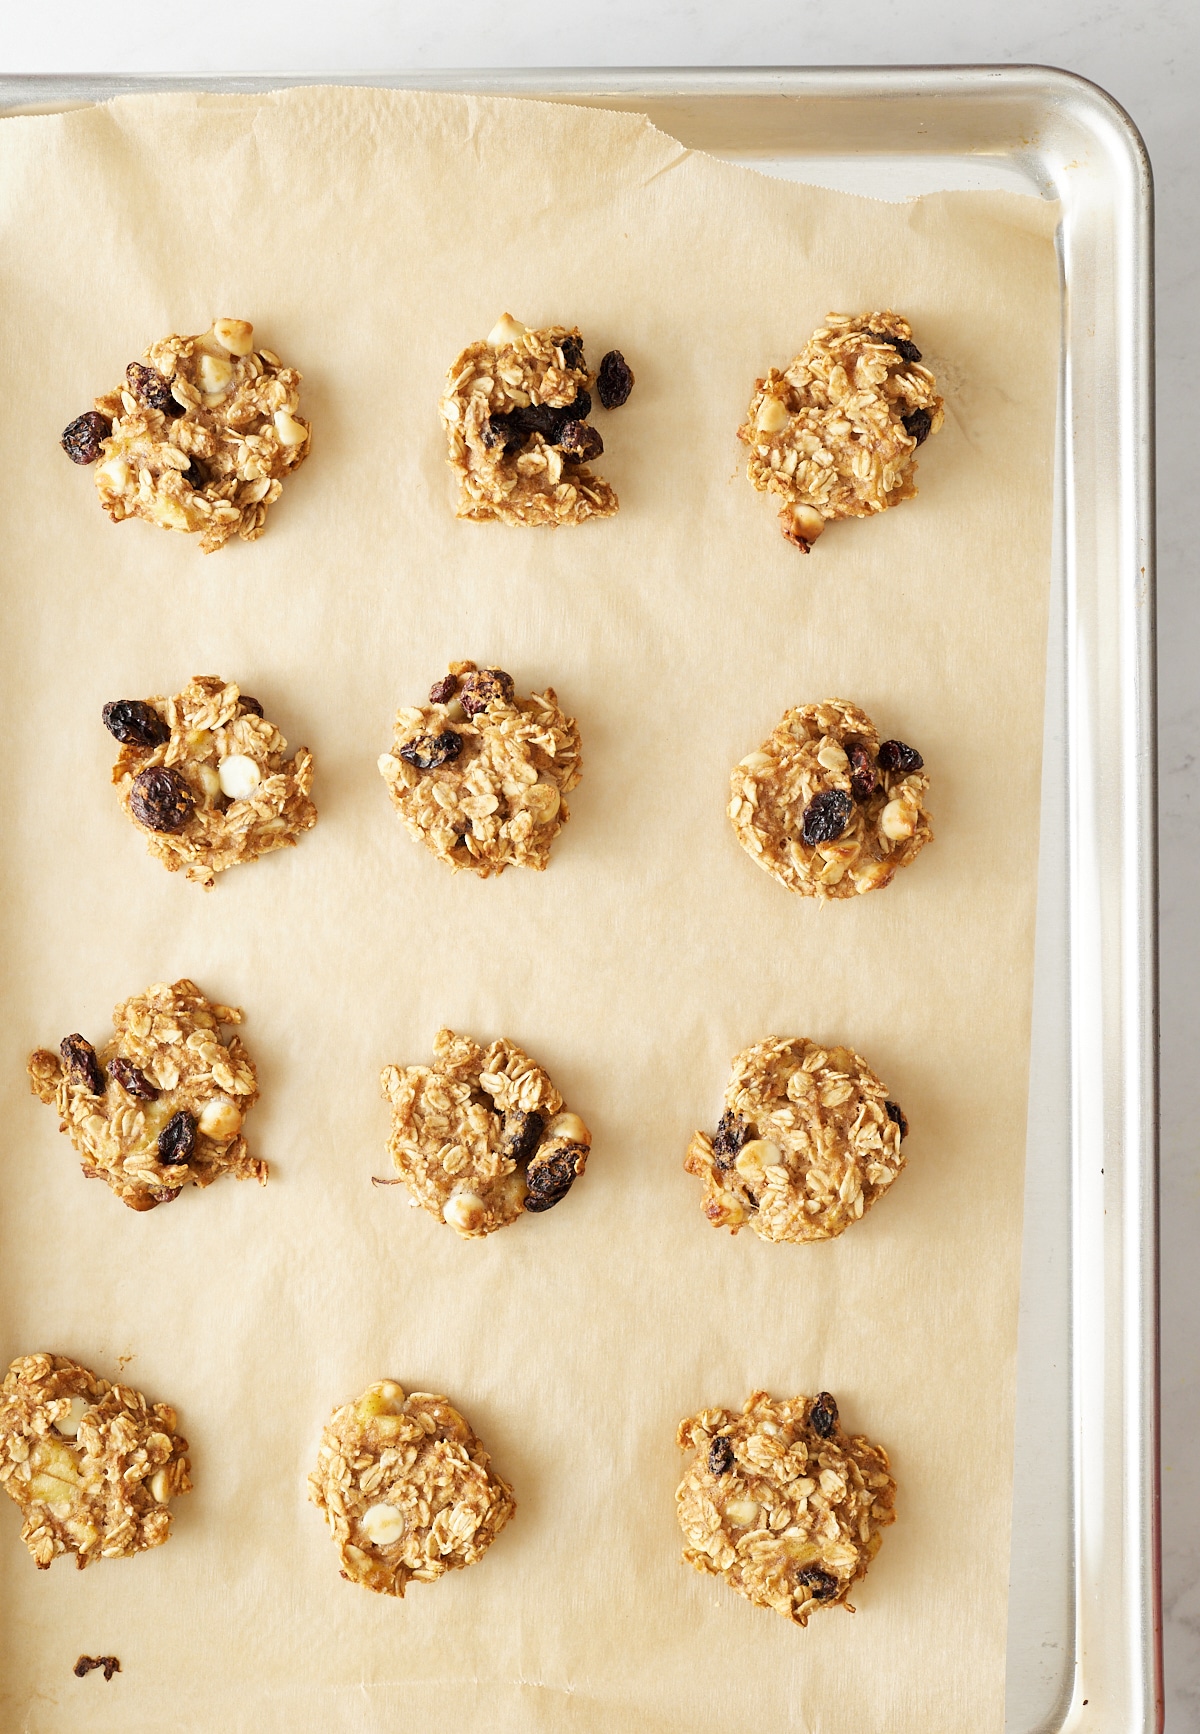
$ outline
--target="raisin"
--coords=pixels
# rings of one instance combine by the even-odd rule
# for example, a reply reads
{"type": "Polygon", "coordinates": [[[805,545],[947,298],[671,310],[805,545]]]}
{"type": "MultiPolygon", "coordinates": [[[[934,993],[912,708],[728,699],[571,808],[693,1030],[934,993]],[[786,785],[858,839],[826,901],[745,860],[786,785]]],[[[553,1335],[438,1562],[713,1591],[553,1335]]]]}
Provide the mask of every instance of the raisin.
{"type": "Polygon", "coordinates": [[[868,748],[861,742],[848,743],[846,748],[851,770],[851,792],[854,799],[861,804],[865,804],[878,787],[877,773],[868,748]]]}
{"type": "Polygon", "coordinates": [[[183,480],[195,490],[203,489],[208,479],[207,472],[194,455],[190,459],[188,467],[182,474],[183,480]]]}
{"type": "Polygon", "coordinates": [[[819,1601],[827,1601],[836,1595],[839,1586],[837,1577],[812,1566],[801,1569],[796,1575],[796,1583],[809,1590],[811,1597],[819,1601]]]}
{"type": "Polygon", "coordinates": [[[803,842],[809,846],[835,841],[845,830],[852,812],[851,795],[844,790],[834,789],[818,794],[804,811],[802,825],[803,842]]]}
{"type": "Polygon", "coordinates": [[[498,700],[509,706],[513,703],[515,690],[512,678],[507,672],[497,668],[486,668],[465,675],[462,680],[459,693],[460,701],[467,716],[472,717],[485,710],[491,702],[498,700]]]}
{"type": "Polygon", "coordinates": [[[564,425],[574,421],[580,422],[585,421],[592,411],[592,401],[590,393],[581,387],[577,389],[575,399],[569,404],[554,412],[561,418],[564,425]]]}
{"type": "Polygon", "coordinates": [[[585,420],[592,408],[590,393],[579,387],[573,401],[566,406],[528,405],[492,417],[481,433],[485,444],[490,447],[497,443],[497,436],[502,439],[506,453],[519,450],[534,433],[539,434],[547,445],[555,446],[559,444],[564,427],[572,422],[585,420]]]}
{"type": "Polygon", "coordinates": [[[399,748],[399,756],[419,770],[432,770],[457,758],[462,748],[462,737],[453,731],[446,730],[437,734],[425,733],[419,734],[399,748]]]}
{"type": "Polygon", "coordinates": [[[130,389],[146,406],[173,417],[179,417],[185,413],[183,407],[176,402],[172,394],[169,382],[156,370],[142,363],[134,362],[128,365],[126,372],[130,389]]]}
{"type": "Polygon", "coordinates": [[[723,1476],[732,1468],[734,1461],[734,1451],[727,1437],[717,1437],[711,1444],[708,1456],[708,1466],[710,1473],[716,1476],[723,1476]]]}
{"type": "Polygon", "coordinates": [[[193,1116],[185,1110],[180,1110],[169,1119],[158,1136],[157,1144],[158,1158],[161,1164],[169,1166],[186,1165],[194,1156],[196,1140],[196,1122],[193,1116]]]}
{"type": "Polygon", "coordinates": [[[458,688],[458,678],[454,675],[449,673],[433,684],[429,694],[430,703],[437,705],[447,704],[456,695],[458,688]]]}
{"type": "Polygon", "coordinates": [[[157,1087],[146,1077],[145,1073],[123,1056],[116,1056],[108,1062],[107,1070],[110,1076],[130,1095],[139,1100],[157,1100],[159,1093],[157,1087]]]}
{"type": "Polygon", "coordinates": [[[167,767],[151,767],[140,772],[133,780],[130,795],[130,804],[134,817],[146,827],[157,832],[172,833],[179,831],[186,824],[195,806],[194,796],[180,773],[167,767]]]}
{"type": "Polygon", "coordinates": [[[524,1209],[537,1213],[550,1209],[566,1195],[587,1157],[587,1147],[574,1143],[557,1146],[547,1159],[532,1164],[527,1172],[528,1193],[524,1201],[524,1209]]]}
{"type": "Polygon", "coordinates": [[[829,1392],[821,1392],[813,1402],[809,1415],[809,1424],[815,1433],[822,1438],[829,1438],[838,1420],[838,1407],[834,1398],[829,1392]]]}
{"type": "Polygon", "coordinates": [[[749,1137],[749,1130],[742,1116],[728,1109],[721,1116],[713,1143],[714,1156],[719,1167],[728,1167],[749,1137]]]}
{"type": "Polygon", "coordinates": [[[635,377],[619,350],[611,350],[602,358],[596,382],[596,390],[603,408],[611,410],[621,406],[627,401],[635,382],[635,377]]]}
{"type": "Polygon", "coordinates": [[[535,1112],[525,1112],[510,1109],[504,1116],[501,1150],[501,1156],[516,1163],[526,1161],[532,1155],[543,1132],[545,1123],[542,1116],[535,1112]]]}
{"type": "Polygon", "coordinates": [[[238,712],[242,715],[251,714],[262,718],[264,714],[263,706],[257,699],[248,695],[240,694],[238,704],[238,712]]]}
{"type": "Polygon", "coordinates": [[[929,410],[923,408],[919,408],[902,418],[903,424],[909,436],[913,438],[918,447],[931,434],[932,420],[929,410]]]}
{"type": "Polygon", "coordinates": [[[869,336],[896,349],[905,360],[911,363],[921,362],[922,357],[921,352],[917,346],[910,340],[882,332],[870,332],[869,336]]]}
{"type": "Polygon", "coordinates": [[[901,1142],[907,1135],[909,1129],[907,1119],[899,1105],[895,1101],[887,1100],[884,1105],[888,1116],[899,1128],[901,1142]]]}
{"type": "Polygon", "coordinates": [[[578,463],[590,461],[603,453],[603,439],[596,429],[580,421],[573,421],[565,424],[562,430],[559,446],[565,458],[569,461],[578,463]]]}
{"type": "Polygon", "coordinates": [[[102,713],[103,724],[119,742],[149,748],[163,744],[170,739],[170,728],[154,707],[144,701],[120,700],[105,704],[102,713]]]}
{"type": "Polygon", "coordinates": [[[561,346],[564,367],[573,371],[585,370],[584,353],[582,339],[576,335],[572,334],[563,339],[561,346]]]}
{"type": "Polygon", "coordinates": [[[94,1049],[81,1034],[75,1033],[64,1038],[60,1045],[60,1051],[72,1081],[82,1086],[95,1096],[102,1096],[105,1091],[105,1082],[94,1049]]]}
{"type": "Polygon", "coordinates": [[[73,462],[82,465],[92,464],[99,455],[100,445],[111,434],[111,421],[98,411],[92,410],[84,413],[68,424],[61,437],[60,443],[73,462]]]}
{"type": "Polygon", "coordinates": [[[886,740],[879,746],[877,757],[880,768],[889,773],[899,772],[906,773],[921,769],[924,763],[922,755],[915,748],[896,740],[886,740]]]}

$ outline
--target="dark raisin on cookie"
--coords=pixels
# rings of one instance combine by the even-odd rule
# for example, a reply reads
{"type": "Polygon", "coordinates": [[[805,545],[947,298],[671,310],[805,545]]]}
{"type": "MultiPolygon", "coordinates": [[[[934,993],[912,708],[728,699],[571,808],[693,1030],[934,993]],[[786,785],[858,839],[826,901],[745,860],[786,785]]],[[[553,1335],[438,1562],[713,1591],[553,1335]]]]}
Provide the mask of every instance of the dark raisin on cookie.
{"type": "Polygon", "coordinates": [[[570,333],[563,341],[561,345],[564,367],[572,371],[585,371],[584,353],[582,339],[576,335],[570,333]]]}
{"type": "Polygon", "coordinates": [[[562,455],[570,461],[580,463],[589,461],[601,455],[604,449],[602,437],[594,427],[580,421],[573,421],[565,424],[562,430],[559,445],[562,455]]]}
{"type": "Polygon", "coordinates": [[[158,1137],[157,1144],[158,1158],[161,1164],[169,1166],[181,1166],[190,1162],[195,1152],[196,1138],[196,1122],[192,1115],[185,1110],[179,1110],[164,1126],[158,1137]]]}
{"type": "Polygon", "coordinates": [[[73,462],[82,465],[92,464],[99,455],[101,442],[108,438],[111,432],[111,421],[98,411],[92,410],[84,413],[68,424],[61,437],[60,443],[73,462]]]}
{"type": "Polygon", "coordinates": [[[851,771],[851,793],[856,802],[865,804],[878,787],[878,777],[875,765],[865,744],[859,741],[846,744],[846,749],[851,771]]]}
{"type": "Polygon", "coordinates": [[[734,1461],[734,1451],[728,1438],[722,1436],[713,1440],[708,1455],[708,1467],[711,1474],[719,1477],[725,1475],[732,1468],[734,1461]]]}
{"type": "Polygon", "coordinates": [[[64,1038],[60,1045],[60,1052],[72,1081],[88,1090],[93,1096],[102,1096],[105,1092],[105,1081],[94,1049],[81,1034],[75,1033],[64,1038]]]}
{"type": "Polygon", "coordinates": [[[427,732],[416,736],[399,748],[399,755],[415,768],[422,771],[432,770],[457,758],[462,750],[462,737],[453,731],[447,730],[435,734],[427,732]]]}
{"type": "Polygon", "coordinates": [[[726,1110],[721,1116],[713,1143],[714,1157],[720,1167],[728,1167],[734,1160],[749,1137],[749,1130],[743,1117],[731,1110],[726,1110]]]}
{"type": "Polygon", "coordinates": [[[176,402],[172,394],[169,382],[156,370],[142,363],[132,362],[127,366],[126,375],[130,390],[136,396],[148,407],[172,417],[179,417],[185,413],[183,407],[176,402]]]}
{"type": "Polygon", "coordinates": [[[430,690],[429,699],[431,704],[440,705],[448,704],[458,691],[458,678],[453,674],[449,673],[433,684],[430,690]]]}
{"type": "Polygon", "coordinates": [[[929,410],[920,407],[901,418],[906,431],[919,447],[931,433],[932,419],[929,410]]]}
{"type": "Polygon", "coordinates": [[[836,1577],[815,1567],[804,1567],[796,1573],[796,1583],[809,1591],[812,1598],[821,1601],[829,1600],[836,1595],[839,1585],[836,1577]]]}
{"type": "Polygon", "coordinates": [[[144,701],[120,700],[105,704],[102,713],[103,724],[121,744],[132,744],[149,749],[165,743],[170,739],[170,728],[155,708],[144,701]]]}
{"type": "Polygon", "coordinates": [[[832,1434],[838,1419],[838,1407],[834,1398],[829,1392],[821,1392],[813,1402],[809,1414],[809,1426],[822,1438],[828,1438],[832,1434]]]}
{"type": "Polygon", "coordinates": [[[262,718],[264,714],[263,706],[257,699],[245,694],[240,694],[238,704],[238,714],[243,715],[250,714],[262,718]]]}
{"type": "Polygon", "coordinates": [[[165,767],[151,767],[138,773],[133,780],[130,795],[130,804],[134,817],[149,829],[164,833],[177,833],[188,821],[195,807],[195,798],[183,777],[173,769],[165,767]]]}
{"type": "Polygon", "coordinates": [[[491,702],[498,700],[509,706],[513,703],[515,690],[513,678],[501,668],[486,668],[468,673],[462,678],[459,694],[460,701],[467,716],[472,717],[487,709],[491,702]]]}
{"type": "Polygon", "coordinates": [[[886,740],[879,746],[877,757],[880,768],[889,773],[907,773],[921,769],[924,763],[922,755],[915,748],[896,740],[886,740]]]}
{"type": "Polygon", "coordinates": [[[804,811],[802,823],[802,836],[804,844],[810,847],[835,840],[844,832],[849,822],[852,810],[851,795],[844,790],[834,789],[819,793],[804,811]]]}
{"type": "Polygon", "coordinates": [[[899,1104],[888,1099],[883,1106],[890,1120],[898,1126],[901,1142],[907,1136],[909,1128],[907,1119],[899,1104]]]}
{"type": "Polygon", "coordinates": [[[524,1202],[524,1209],[535,1214],[550,1209],[565,1197],[587,1158],[587,1147],[576,1143],[555,1145],[546,1157],[532,1161],[526,1175],[528,1192],[524,1202]]]}
{"type": "Polygon", "coordinates": [[[897,350],[904,359],[911,363],[921,362],[922,354],[916,344],[909,340],[881,332],[870,332],[869,335],[875,340],[886,344],[897,350]]]}
{"type": "Polygon", "coordinates": [[[108,1062],[107,1069],[109,1074],[129,1095],[139,1100],[157,1100],[159,1093],[157,1087],[148,1079],[143,1071],[123,1056],[116,1056],[108,1062]]]}
{"type": "Polygon", "coordinates": [[[500,1156],[517,1164],[527,1160],[533,1153],[544,1129],[544,1118],[536,1112],[525,1112],[510,1109],[504,1116],[500,1156]]]}

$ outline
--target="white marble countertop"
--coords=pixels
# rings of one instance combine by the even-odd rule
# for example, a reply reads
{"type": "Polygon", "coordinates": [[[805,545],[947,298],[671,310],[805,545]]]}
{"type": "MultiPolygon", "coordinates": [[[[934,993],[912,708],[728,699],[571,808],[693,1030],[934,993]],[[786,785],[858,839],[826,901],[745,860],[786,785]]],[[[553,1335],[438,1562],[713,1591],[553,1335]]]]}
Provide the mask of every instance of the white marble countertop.
{"type": "Polygon", "coordinates": [[[1149,147],[1157,185],[1159,383],[1159,627],[1163,1090],[1162,1095],[1163,1549],[1168,1734],[1200,1729],[1200,1383],[1196,1323],[1200,1305],[1200,1166],[1187,1082],[1200,1041],[1200,905],[1189,904],[1200,834],[1200,592],[1193,575],[1200,538],[1200,488],[1189,471],[1198,441],[1184,432],[1191,373],[1171,360],[1200,323],[1199,149],[1200,7],[1195,0],[1013,0],[974,7],[954,0],[865,0],[840,9],[792,0],[751,8],[742,0],[626,0],[550,8],[541,0],[343,0],[337,7],[307,0],[211,0],[205,8],[164,6],[161,0],[56,0],[56,4],[8,9],[0,49],[5,72],[221,71],[310,73],[415,68],[554,66],[1044,63],[1078,71],[1109,90],[1133,116],[1149,147]]]}

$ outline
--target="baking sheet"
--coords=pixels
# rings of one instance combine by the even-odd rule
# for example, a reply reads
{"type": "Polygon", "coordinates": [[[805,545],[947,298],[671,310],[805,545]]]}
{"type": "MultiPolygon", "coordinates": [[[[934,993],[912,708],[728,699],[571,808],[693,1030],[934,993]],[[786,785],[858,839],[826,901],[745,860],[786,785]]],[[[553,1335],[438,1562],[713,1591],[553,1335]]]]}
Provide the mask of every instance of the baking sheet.
{"type": "Polygon", "coordinates": [[[11,386],[0,487],[15,584],[8,638],[4,936],[11,965],[6,1024],[5,1313],[10,1353],[55,1346],[178,1404],[197,1474],[168,1548],[130,1563],[35,1577],[11,1522],[1,1561],[12,1654],[0,1703],[25,1728],[126,1726],[363,1728],[451,1713],[467,1726],[700,1728],[998,1728],[1002,1718],[1004,1610],[1058,302],[1052,206],[1004,195],[943,195],[900,207],[773,183],[686,151],[638,119],[490,99],[301,91],[265,98],[147,98],[1,129],[5,356],[11,386]],[[53,437],[155,334],[251,316],[262,339],[303,370],[315,449],[257,545],[203,560],[185,540],[106,523],[53,437]],[[736,1403],[753,1386],[838,1392],[847,1421],[889,1446],[901,1485],[900,1516],[856,1605],[799,1633],[677,1564],[675,1421],[706,1402],[736,1403]],[[182,972],[243,1007],[264,1087],[251,1145],[274,1164],[267,1191],[228,1183],[142,1220],[86,1187],[50,1116],[23,1093],[22,1054],[76,1026],[99,1039],[116,998],[182,972]],[[782,1249],[710,1231],[679,1163],[692,1127],[714,1120],[732,1052],[771,1030],[850,1040],[878,1067],[913,1122],[909,1170],[890,1199],[840,1243],[782,1249]],[[830,306],[905,310],[948,393],[947,428],[922,453],[919,501],[870,525],[833,530],[803,564],[742,478],[732,432],[755,374],[789,356],[830,306]],[[503,663],[525,688],[551,681],[583,730],[586,773],[549,874],[454,880],[402,835],[373,766],[397,702],[411,702],[454,655],[503,663]],[[240,680],[318,761],[319,826],[296,852],[230,876],[209,898],[157,870],[109,797],[101,703],[212,671],[240,680]],[[456,523],[433,409],[444,365],[506,306],[528,322],[579,321],[593,356],[619,345],[639,375],[629,406],[601,423],[621,517],[553,538],[456,523]],[[328,1408],[384,1373],[460,1401],[518,1491],[519,1514],[481,1567],[391,1604],[344,1585],[302,1483],[328,1408]],[[379,1065],[423,1060],[440,1022],[528,1045],[596,1133],[589,1175],[562,1208],[475,1246],[368,1183],[383,1167],[379,1065]],[[823,911],[789,898],[741,855],[722,815],[728,770],[790,703],[837,692],[926,753],[938,842],[886,895],[823,911]],[[69,1674],[79,1650],[118,1652],[125,1671],[107,1687],[69,1674]]]}

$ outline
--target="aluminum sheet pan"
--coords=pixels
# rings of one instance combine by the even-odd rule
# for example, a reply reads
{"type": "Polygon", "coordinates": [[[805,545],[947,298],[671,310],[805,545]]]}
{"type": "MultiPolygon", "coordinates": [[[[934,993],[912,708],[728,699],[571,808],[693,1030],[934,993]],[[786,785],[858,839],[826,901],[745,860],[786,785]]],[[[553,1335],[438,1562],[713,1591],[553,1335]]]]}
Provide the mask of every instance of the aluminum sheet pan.
{"type": "MultiPolygon", "coordinates": [[[[1055,546],[1049,643],[1010,1582],[1006,1727],[1013,1734],[1086,1728],[1100,1734],[1161,1728],[1157,1419],[1155,832],[1151,178],[1143,144],[1129,119],[1103,91],[1068,73],[1034,66],[977,68],[519,71],[369,74],[321,81],[508,94],[637,110],[688,145],[771,174],[894,200],[940,189],[1000,189],[1060,200],[1063,303],[1055,546]]],[[[256,91],[317,80],[273,77],[166,77],[0,78],[0,109],[30,112],[156,90],[256,91]]]]}

